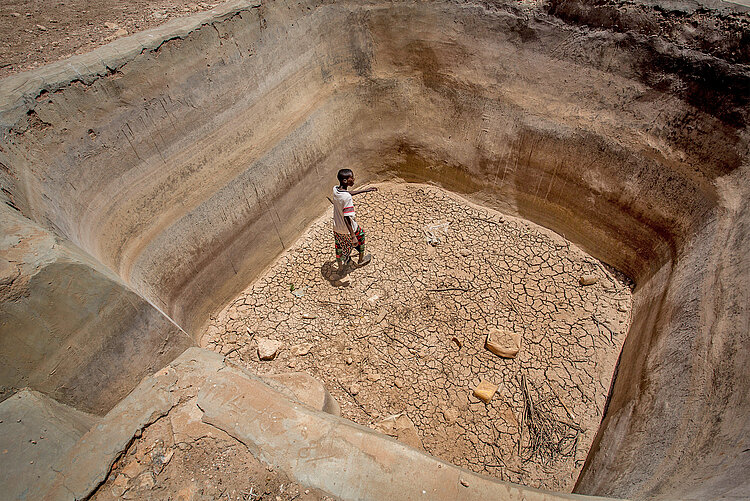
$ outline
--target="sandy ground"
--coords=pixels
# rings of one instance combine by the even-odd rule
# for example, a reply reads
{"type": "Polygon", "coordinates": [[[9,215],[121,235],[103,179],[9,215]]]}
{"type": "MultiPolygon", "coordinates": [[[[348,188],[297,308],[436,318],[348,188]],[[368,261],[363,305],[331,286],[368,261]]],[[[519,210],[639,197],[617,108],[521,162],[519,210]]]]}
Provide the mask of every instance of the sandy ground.
{"type": "Polygon", "coordinates": [[[27,70],[77,54],[88,52],[115,39],[162,24],[170,19],[213,8],[221,1],[201,2],[186,0],[67,0],[52,2],[37,0],[6,0],[0,3],[0,78],[21,71],[27,70]]]}
{"type": "Polygon", "coordinates": [[[357,219],[367,231],[367,244],[375,259],[367,267],[350,267],[342,276],[336,273],[329,213],[324,215],[258,280],[212,320],[201,344],[227,355],[229,359],[262,374],[304,370],[322,381],[341,405],[342,416],[389,433],[436,456],[472,470],[530,486],[571,491],[600,422],[615,364],[628,328],[631,299],[630,282],[556,235],[538,226],[473,205],[452,194],[430,186],[384,184],[379,191],[356,196],[357,219]],[[521,350],[515,359],[501,358],[485,349],[485,339],[491,327],[521,334],[521,350]],[[260,361],[256,344],[266,338],[284,343],[273,361],[260,361]],[[488,405],[473,396],[472,391],[483,379],[500,387],[488,405]],[[582,274],[594,274],[599,282],[588,286],[578,284],[582,274]]]}

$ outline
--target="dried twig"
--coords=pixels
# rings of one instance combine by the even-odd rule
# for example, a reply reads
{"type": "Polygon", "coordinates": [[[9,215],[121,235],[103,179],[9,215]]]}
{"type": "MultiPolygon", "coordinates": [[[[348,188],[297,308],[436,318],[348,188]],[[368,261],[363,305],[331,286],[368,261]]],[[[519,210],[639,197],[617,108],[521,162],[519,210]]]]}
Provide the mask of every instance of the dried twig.
{"type": "MultiPolygon", "coordinates": [[[[525,455],[521,454],[523,462],[534,460],[542,464],[552,464],[560,457],[569,457],[575,454],[579,436],[584,430],[577,424],[558,418],[552,406],[554,400],[563,403],[554,392],[549,396],[534,400],[526,376],[521,375],[521,387],[524,399],[524,412],[522,417],[529,435],[525,455]]],[[[573,419],[567,408],[563,405],[570,418],[573,419]]],[[[519,446],[523,445],[521,440],[519,446]]]]}

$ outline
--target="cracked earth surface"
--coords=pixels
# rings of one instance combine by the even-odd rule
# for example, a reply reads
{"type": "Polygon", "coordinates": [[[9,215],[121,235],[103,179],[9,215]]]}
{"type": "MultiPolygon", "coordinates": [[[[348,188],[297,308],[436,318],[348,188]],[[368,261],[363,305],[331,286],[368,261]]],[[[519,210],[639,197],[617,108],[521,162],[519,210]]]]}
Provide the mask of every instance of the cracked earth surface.
{"type": "Polygon", "coordinates": [[[473,471],[538,488],[572,491],[600,422],[615,365],[629,325],[632,283],[551,231],[476,205],[431,185],[381,184],[378,191],[355,196],[358,223],[364,227],[373,261],[365,267],[347,269],[344,277],[336,274],[329,212],[318,220],[262,276],[210,321],[201,344],[226,355],[229,360],[262,374],[304,371],[321,380],[340,404],[342,416],[367,426],[383,429],[382,419],[403,413],[414,425],[417,437],[407,441],[440,458],[473,471]],[[490,328],[503,328],[522,335],[520,351],[515,359],[500,358],[485,348],[485,339],[490,328]],[[282,348],[272,361],[259,361],[256,341],[262,338],[282,341],[282,348]],[[500,386],[487,405],[471,394],[482,379],[500,386]],[[597,283],[585,287],[578,282],[583,275],[595,275],[597,283]]]}

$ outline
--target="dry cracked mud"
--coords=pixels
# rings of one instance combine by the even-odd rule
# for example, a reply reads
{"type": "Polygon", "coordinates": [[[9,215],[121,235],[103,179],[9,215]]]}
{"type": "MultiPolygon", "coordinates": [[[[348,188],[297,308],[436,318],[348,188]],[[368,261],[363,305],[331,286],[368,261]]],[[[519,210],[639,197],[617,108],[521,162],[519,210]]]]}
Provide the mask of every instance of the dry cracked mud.
{"type": "Polygon", "coordinates": [[[340,404],[342,415],[358,423],[383,430],[379,422],[395,415],[406,415],[417,429],[396,435],[438,457],[477,472],[539,488],[570,491],[574,486],[602,416],[616,362],[629,325],[632,281],[594,259],[556,234],[536,225],[473,204],[433,186],[390,183],[379,185],[379,191],[356,196],[357,220],[367,231],[367,245],[374,258],[367,267],[349,267],[341,276],[336,273],[330,217],[328,211],[257,280],[210,321],[201,343],[260,374],[305,371],[322,381],[340,404]],[[521,335],[521,349],[515,359],[499,358],[484,347],[489,329],[501,327],[521,335]],[[272,361],[258,360],[257,340],[272,339],[284,343],[272,361]],[[472,395],[472,391],[483,379],[500,387],[487,405],[472,395]],[[586,287],[578,283],[583,275],[595,275],[597,282],[586,287]]]}

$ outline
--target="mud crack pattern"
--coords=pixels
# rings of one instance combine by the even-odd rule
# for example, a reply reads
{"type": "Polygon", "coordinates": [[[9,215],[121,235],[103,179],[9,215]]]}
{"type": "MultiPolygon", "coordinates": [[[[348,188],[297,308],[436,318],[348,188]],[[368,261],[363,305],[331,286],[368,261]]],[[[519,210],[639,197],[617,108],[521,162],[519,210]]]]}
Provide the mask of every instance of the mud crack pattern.
{"type": "Polygon", "coordinates": [[[345,275],[336,273],[330,214],[326,213],[253,284],[210,321],[201,344],[224,354],[230,359],[260,374],[306,371],[321,380],[341,405],[342,416],[369,427],[381,419],[403,412],[412,420],[426,452],[474,471],[534,487],[572,491],[600,421],[616,362],[629,325],[632,283],[551,231],[473,204],[431,185],[379,184],[379,191],[356,196],[357,220],[365,229],[373,262],[362,268],[351,267],[345,275]],[[484,347],[488,329],[498,327],[522,334],[521,349],[516,359],[502,359],[484,347]],[[256,340],[260,337],[283,341],[283,348],[273,361],[259,361],[256,340]],[[488,405],[473,397],[472,390],[483,379],[501,386],[488,405]],[[559,441],[551,442],[539,434],[546,422],[557,432],[559,441]],[[589,287],[578,284],[584,274],[596,275],[598,281],[589,287]],[[307,343],[313,346],[305,356],[291,347],[307,343]],[[525,416],[531,402],[533,421],[525,416]]]}

